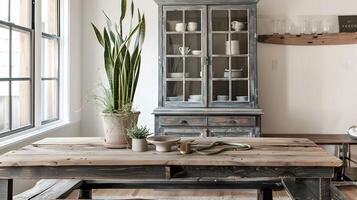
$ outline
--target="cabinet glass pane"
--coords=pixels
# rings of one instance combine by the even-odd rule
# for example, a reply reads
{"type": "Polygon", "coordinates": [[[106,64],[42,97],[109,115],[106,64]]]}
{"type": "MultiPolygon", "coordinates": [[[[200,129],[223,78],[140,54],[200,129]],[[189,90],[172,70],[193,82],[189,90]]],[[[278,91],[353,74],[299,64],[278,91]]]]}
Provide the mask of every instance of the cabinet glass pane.
{"type": "Polygon", "coordinates": [[[231,60],[231,78],[233,79],[244,78],[248,78],[248,73],[249,69],[248,62],[248,57],[232,57],[231,60]]]}
{"type": "Polygon", "coordinates": [[[248,26],[247,24],[248,20],[248,11],[246,10],[231,10],[231,31],[246,31],[248,26]]]}
{"type": "Polygon", "coordinates": [[[201,11],[199,10],[186,10],[185,13],[185,22],[187,27],[187,31],[190,32],[201,31],[201,11]]]}
{"type": "Polygon", "coordinates": [[[186,57],[185,60],[185,66],[186,78],[191,78],[200,79],[201,77],[201,58],[191,57],[186,57]]]}
{"type": "Polygon", "coordinates": [[[229,101],[229,81],[213,81],[213,89],[212,100],[215,101],[220,102],[224,102],[229,101]]]}
{"type": "Polygon", "coordinates": [[[230,43],[229,42],[229,34],[213,33],[212,36],[212,51],[213,55],[228,55],[228,51],[226,54],[226,42],[230,43]]]}
{"type": "Polygon", "coordinates": [[[167,58],[167,64],[166,62],[167,70],[167,78],[183,78],[183,58],[167,58]]]}
{"type": "Polygon", "coordinates": [[[230,26],[229,25],[229,19],[228,10],[212,10],[212,30],[215,31],[228,31],[230,26]]]}
{"type": "Polygon", "coordinates": [[[188,55],[199,56],[203,55],[201,53],[201,34],[186,34],[185,37],[185,47],[189,49],[189,52],[185,53],[188,55]]]}
{"type": "Polygon", "coordinates": [[[167,11],[166,14],[166,31],[168,32],[172,32],[176,31],[176,25],[179,23],[183,23],[183,11],[167,11]]]}
{"type": "Polygon", "coordinates": [[[228,74],[224,72],[229,69],[229,58],[227,57],[213,57],[212,60],[212,77],[215,78],[228,78],[227,75],[228,74]]]}
{"type": "Polygon", "coordinates": [[[237,55],[241,55],[248,54],[248,34],[246,33],[232,33],[231,36],[230,46],[231,48],[230,53],[228,53],[229,50],[228,43],[226,46],[228,49],[226,50],[226,54],[237,55]]]}
{"type": "Polygon", "coordinates": [[[249,102],[249,90],[248,81],[232,81],[232,101],[236,101],[240,103],[243,102],[249,102]]]}
{"type": "Polygon", "coordinates": [[[166,54],[169,55],[180,55],[180,48],[183,48],[183,39],[181,33],[180,35],[176,35],[177,34],[173,35],[167,35],[167,39],[166,48],[167,46],[166,54]]]}
{"type": "Polygon", "coordinates": [[[194,102],[201,102],[202,100],[201,86],[201,82],[199,81],[186,81],[185,84],[185,95],[186,93],[185,101],[194,102]]]}
{"type": "Polygon", "coordinates": [[[183,82],[181,81],[167,81],[167,89],[166,93],[167,95],[166,100],[169,101],[183,101],[183,82]]]}

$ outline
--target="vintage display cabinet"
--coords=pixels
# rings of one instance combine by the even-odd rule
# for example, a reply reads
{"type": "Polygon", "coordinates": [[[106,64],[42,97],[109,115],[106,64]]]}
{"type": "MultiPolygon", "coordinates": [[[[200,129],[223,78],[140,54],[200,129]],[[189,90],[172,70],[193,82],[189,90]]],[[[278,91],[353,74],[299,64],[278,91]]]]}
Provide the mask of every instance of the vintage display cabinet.
{"type": "Polygon", "coordinates": [[[256,5],[258,0],[155,0],[159,7],[159,107],[154,110],[155,120],[155,134],[160,135],[168,135],[194,137],[259,137],[261,130],[260,126],[262,111],[258,106],[256,45],[257,41],[256,26],[256,5]]]}

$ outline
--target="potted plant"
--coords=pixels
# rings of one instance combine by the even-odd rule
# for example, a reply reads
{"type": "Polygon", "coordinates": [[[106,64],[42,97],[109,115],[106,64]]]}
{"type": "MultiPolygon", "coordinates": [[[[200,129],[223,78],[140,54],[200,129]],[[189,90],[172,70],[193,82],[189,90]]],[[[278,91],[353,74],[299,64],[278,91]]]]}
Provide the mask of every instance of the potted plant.
{"type": "Polygon", "coordinates": [[[121,16],[118,24],[113,24],[109,17],[103,12],[107,20],[106,27],[101,31],[92,23],[93,28],[98,41],[104,50],[104,65],[106,74],[108,81],[108,86],[103,86],[103,96],[97,96],[96,100],[103,105],[104,108],[101,114],[104,129],[106,146],[110,148],[124,148],[130,146],[130,140],[127,135],[127,129],[132,126],[137,124],[138,117],[140,113],[132,111],[132,107],[138,80],[141,66],[141,56],[142,48],[145,36],[145,16],[140,13],[139,8],[137,11],[137,23],[133,26],[134,11],[135,7],[133,2],[131,2],[130,11],[130,27],[125,34],[123,29],[123,21],[127,16],[127,0],[121,0],[121,16]]]}
{"type": "Polygon", "coordinates": [[[132,150],[136,152],[142,152],[147,151],[147,143],[146,139],[150,134],[149,135],[149,130],[146,126],[144,127],[140,127],[140,128],[136,125],[128,129],[128,135],[132,140],[132,150]]]}

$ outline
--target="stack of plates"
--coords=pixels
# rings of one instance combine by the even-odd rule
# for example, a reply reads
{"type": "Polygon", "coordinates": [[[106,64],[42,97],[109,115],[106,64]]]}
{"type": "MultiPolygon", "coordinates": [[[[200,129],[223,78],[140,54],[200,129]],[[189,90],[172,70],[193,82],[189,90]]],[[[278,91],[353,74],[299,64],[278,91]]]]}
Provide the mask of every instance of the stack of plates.
{"type": "Polygon", "coordinates": [[[238,102],[248,102],[248,96],[236,96],[237,103],[238,102]]]}
{"type": "MultiPolygon", "coordinates": [[[[243,77],[243,69],[231,69],[231,78],[239,78],[243,77]]],[[[229,69],[225,69],[224,76],[224,78],[229,78],[229,69]]]]}
{"type": "Polygon", "coordinates": [[[167,97],[167,101],[183,101],[183,96],[173,96],[171,97],[167,97]]]}
{"type": "Polygon", "coordinates": [[[220,102],[224,101],[228,101],[229,97],[228,95],[217,95],[217,101],[221,101],[220,102]]]}
{"type": "Polygon", "coordinates": [[[201,102],[202,98],[202,95],[190,95],[188,101],[191,102],[201,102]]]}

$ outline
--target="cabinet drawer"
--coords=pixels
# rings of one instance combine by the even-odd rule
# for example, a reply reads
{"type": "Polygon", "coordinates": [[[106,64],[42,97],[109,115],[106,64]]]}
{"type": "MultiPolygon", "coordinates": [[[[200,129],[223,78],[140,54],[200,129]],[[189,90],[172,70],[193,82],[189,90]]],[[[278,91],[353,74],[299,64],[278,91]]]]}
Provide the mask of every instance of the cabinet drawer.
{"type": "Polygon", "coordinates": [[[207,122],[206,117],[202,117],[198,116],[199,117],[191,116],[162,116],[164,117],[160,117],[159,120],[160,126],[200,126],[207,126],[207,122]]]}
{"type": "Polygon", "coordinates": [[[192,128],[193,129],[182,128],[184,129],[176,128],[162,128],[161,131],[161,135],[167,136],[184,137],[207,137],[207,129],[202,129],[196,128],[198,129],[192,128]]]}
{"type": "Polygon", "coordinates": [[[256,119],[255,117],[245,116],[216,116],[214,117],[208,117],[208,125],[211,126],[255,126],[256,124],[256,119]]]}
{"type": "Polygon", "coordinates": [[[219,128],[215,129],[211,129],[209,132],[209,136],[212,137],[253,137],[254,135],[254,128],[219,128]]]}

